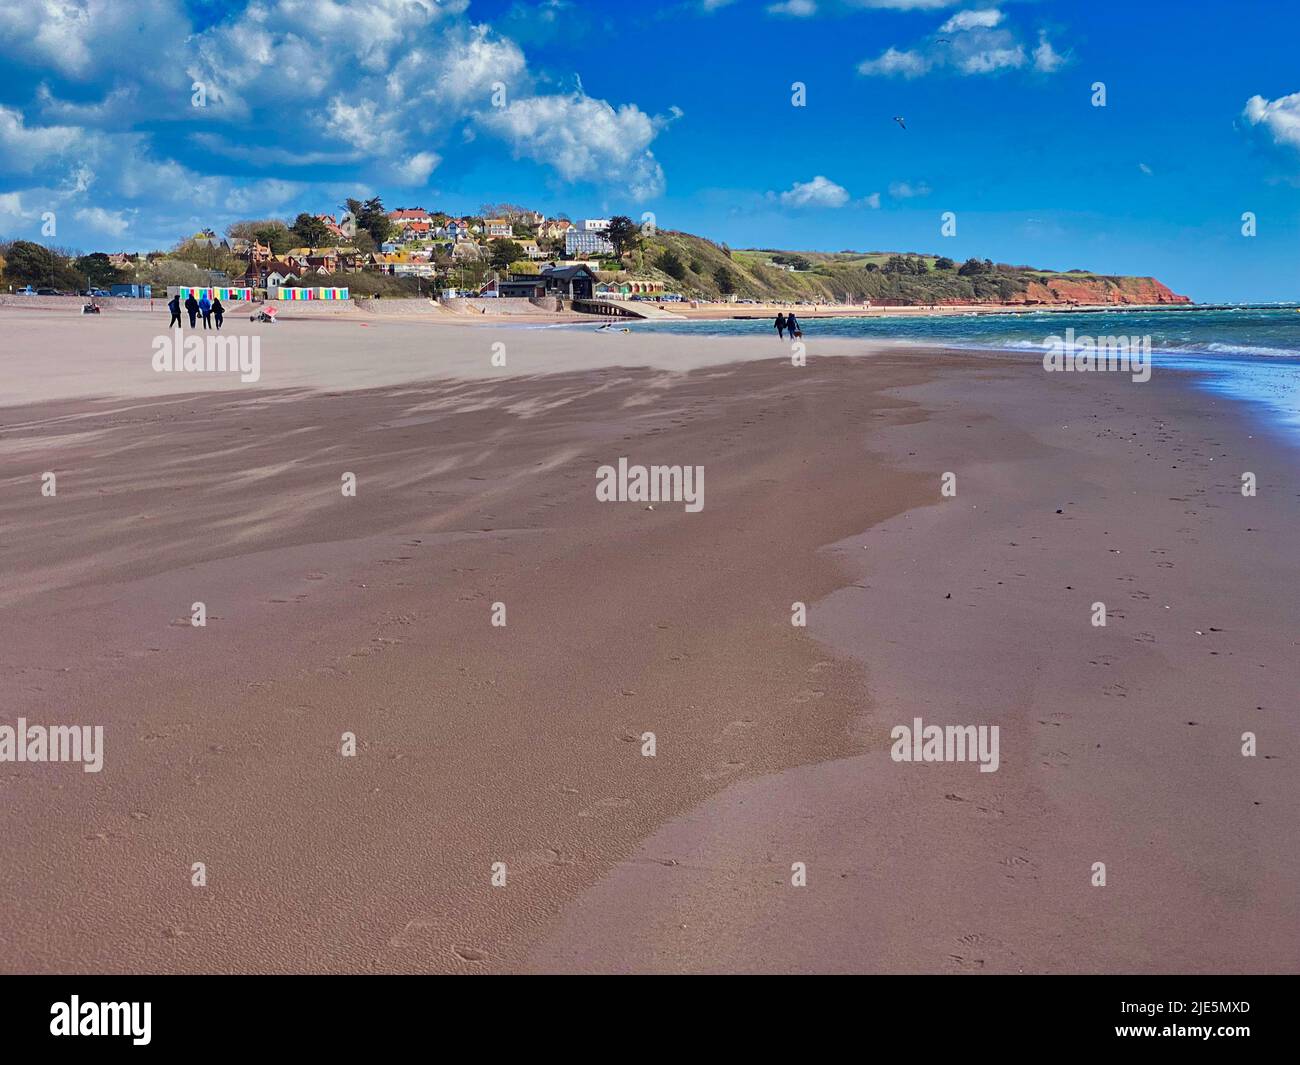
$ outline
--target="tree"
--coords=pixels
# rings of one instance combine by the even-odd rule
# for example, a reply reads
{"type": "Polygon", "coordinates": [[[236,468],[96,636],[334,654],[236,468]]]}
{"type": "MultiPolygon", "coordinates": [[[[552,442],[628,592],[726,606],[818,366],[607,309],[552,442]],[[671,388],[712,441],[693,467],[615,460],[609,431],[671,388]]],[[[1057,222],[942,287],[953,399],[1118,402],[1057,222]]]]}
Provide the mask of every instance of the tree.
{"type": "Polygon", "coordinates": [[[492,242],[490,260],[491,265],[499,270],[504,270],[513,262],[525,258],[525,253],[522,247],[514,241],[509,239],[500,239],[492,242]]]}
{"type": "Polygon", "coordinates": [[[627,216],[614,216],[611,220],[607,231],[605,235],[614,247],[616,255],[621,257],[625,250],[633,244],[640,235],[639,227],[627,216]]]}
{"type": "Polygon", "coordinates": [[[687,273],[685,264],[674,250],[670,248],[661,253],[658,263],[659,269],[675,279],[680,280],[684,279],[687,273]]]}
{"type": "Polygon", "coordinates": [[[736,281],[735,276],[730,269],[724,266],[719,266],[714,271],[714,279],[721,294],[725,295],[729,295],[734,293],[736,289],[736,281]]]}
{"type": "Polygon", "coordinates": [[[303,246],[315,248],[325,244],[329,239],[331,234],[324,221],[310,214],[300,213],[296,218],[292,227],[292,231],[298,238],[303,246]]]}
{"type": "Polygon", "coordinates": [[[86,279],[66,258],[43,246],[32,242],[19,240],[10,245],[6,257],[6,277],[10,283],[40,287],[48,286],[60,289],[80,290],[86,287],[86,279]]]}
{"type": "Polygon", "coordinates": [[[951,270],[955,268],[955,264],[952,259],[945,257],[939,257],[934,264],[936,270],[951,270]]]}
{"type": "Polygon", "coordinates": [[[106,253],[98,252],[79,257],[73,264],[76,269],[84,274],[90,287],[105,288],[125,282],[128,276],[126,272],[111,264],[106,253]]]}
{"type": "Polygon", "coordinates": [[[389,237],[395,227],[389,218],[380,197],[373,197],[363,202],[352,198],[345,200],[346,209],[355,217],[359,231],[363,229],[370,233],[376,245],[382,245],[389,237]]]}

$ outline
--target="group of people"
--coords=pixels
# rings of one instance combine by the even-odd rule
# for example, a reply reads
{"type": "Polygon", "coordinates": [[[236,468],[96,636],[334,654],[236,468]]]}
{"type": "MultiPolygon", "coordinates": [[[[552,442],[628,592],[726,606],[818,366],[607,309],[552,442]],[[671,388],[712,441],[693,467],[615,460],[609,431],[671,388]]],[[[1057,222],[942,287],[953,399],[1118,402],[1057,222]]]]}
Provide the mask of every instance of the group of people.
{"type": "Polygon", "coordinates": [[[775,320],[775,325],[779,338],[784,338],[787,331],[791,340],[802,339],[802,328],[793,312],[788,315],[779,312],[775,320]]]}
{"type": "MultiPolygon", "coordinates": [[[[206,291],[200,299],[196,300],[192,292],[182,305],[188,314],[191,329],[196,327],[197,319],[201,316],[204,329],[211,328],[213,322],[217,330],[221,329],[225,313],[225,309],[219,298],[209,299],[206,291]]],[[[181,302],[179,294],[171,299],[167,305],[171,315],[169,326],[181,327],[181,302]]]]}

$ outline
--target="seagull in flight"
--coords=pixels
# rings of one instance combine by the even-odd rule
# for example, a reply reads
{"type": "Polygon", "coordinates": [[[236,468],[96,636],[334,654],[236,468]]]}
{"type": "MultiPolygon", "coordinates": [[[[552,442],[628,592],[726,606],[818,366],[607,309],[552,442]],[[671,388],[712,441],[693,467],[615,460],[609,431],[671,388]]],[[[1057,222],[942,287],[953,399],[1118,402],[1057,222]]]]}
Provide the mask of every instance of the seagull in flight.
{"type": "Polygon", "coordinates": [[[903,130],[906,130],[906,126],[903,117],[899,116],[894,116],[893,120],[898,123],[903,130]]]}

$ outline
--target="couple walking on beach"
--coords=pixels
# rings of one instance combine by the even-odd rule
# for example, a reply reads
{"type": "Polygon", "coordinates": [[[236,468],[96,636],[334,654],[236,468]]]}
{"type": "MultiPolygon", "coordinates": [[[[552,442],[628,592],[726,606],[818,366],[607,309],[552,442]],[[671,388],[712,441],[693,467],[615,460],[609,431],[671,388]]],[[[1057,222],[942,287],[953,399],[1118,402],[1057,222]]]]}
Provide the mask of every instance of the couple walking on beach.
{"type": "MultiPolygon", "coordinates": [[[[188,314],[191,328],[195,328],[197,318],[201,315],[204,329],[210,328],[213,320],[217,330],[221,330],[225,309],[218,297],[210,301],[205,293],[200,300],[195,300],[193,294],[189,295],[184,304],[184,308],[188,314]]],[[[175,295],[167,305],[171,315],[169,326],[181,327],[181,303],[179,295],[175,295]]]]}
{"type": "Polygon", "coordinates": [[[801,327],[793,312],[788,315],[779,312],[775,320],[775,325],[779,338],[783,339],[786,332],[788,332],[791,340],[803,338],[801,327]]]}

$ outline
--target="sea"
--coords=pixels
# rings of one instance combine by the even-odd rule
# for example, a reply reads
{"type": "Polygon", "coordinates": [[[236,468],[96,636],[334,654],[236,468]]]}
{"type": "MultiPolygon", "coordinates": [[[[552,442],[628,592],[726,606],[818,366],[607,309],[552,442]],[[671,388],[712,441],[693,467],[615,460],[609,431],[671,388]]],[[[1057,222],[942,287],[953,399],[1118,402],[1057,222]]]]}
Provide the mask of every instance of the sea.
{"type": "MultiPolygon", "coordinates": [[[[1040,361],[1054,337],[1063,337],[1070,327],[1077,336],[1150,336],[1153,373],[1169,370],[1184,373],[1197,388],[1247,403],[1262,420],[1296,445],[1300,445],[1300,306],[1269,305],[1201,308],[998,314],[970,314],[869,318],[799,319],[810,355],[815,355],[816,337],[854,338],[931,344],[978,353],[1018,353],[1040,361]]],[[[704,335],[774,337],[773,316],[702,321],[643,321],[630,325],[634,332],[704,335]]]]}

